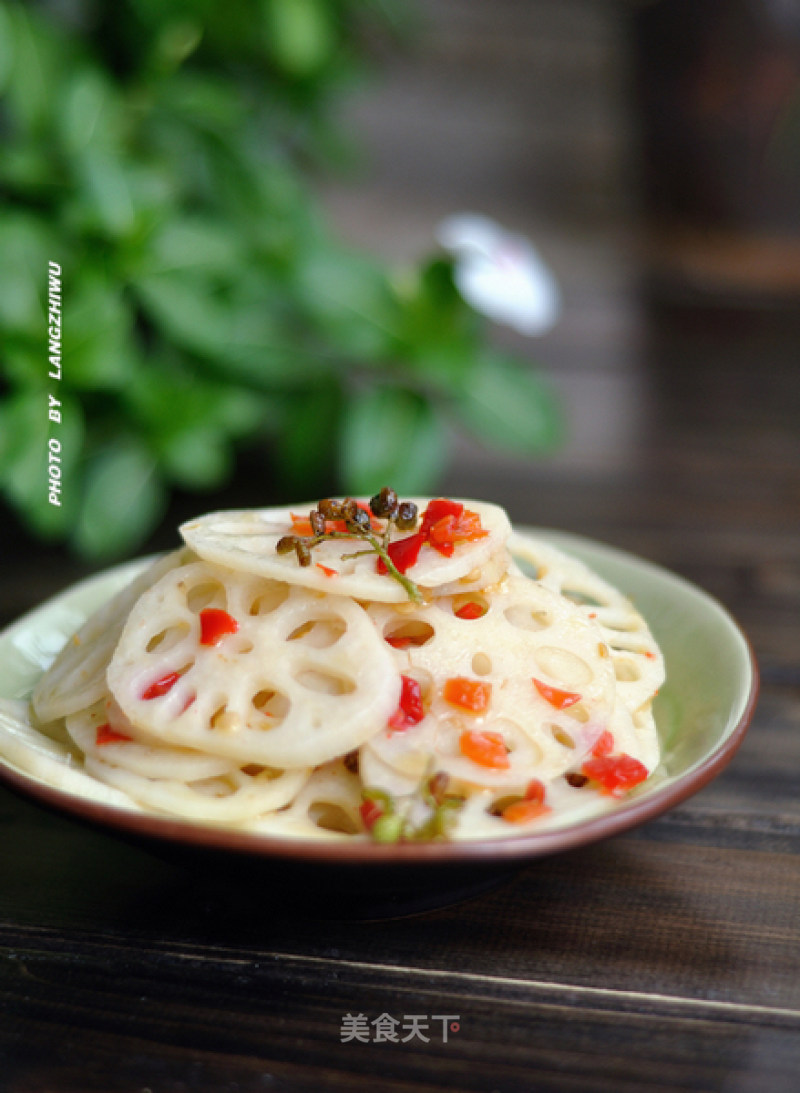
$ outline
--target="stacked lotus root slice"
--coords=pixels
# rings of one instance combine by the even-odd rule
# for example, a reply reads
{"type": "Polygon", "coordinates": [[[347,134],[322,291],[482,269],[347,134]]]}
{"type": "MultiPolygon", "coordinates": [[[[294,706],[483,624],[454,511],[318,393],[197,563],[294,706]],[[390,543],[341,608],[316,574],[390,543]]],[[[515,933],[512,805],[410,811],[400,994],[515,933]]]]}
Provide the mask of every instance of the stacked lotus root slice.
{"type": "Polygon", "coordinates": [[[627,599],[580,563],[538,540],[512,531],[504,510],[486,503],[414,499],[420,519],[403,529],[369,511],[361,533],[336,520],[308,522],[302,507],[211,513],[181,527],[184,547],[155,561],[83,624],[39,680],[30,701],[35,731],[65,747],[70,768],[129,806],[196,821],[285,836],[397,840],[502,836],[558,822],[577,801],[622,796],[654,770],[660,752],[650,704],[664,676],[663,658],[645,622],[627,599]],[[286,536],[301,538],[307,547],[286,550],[286,536]]]}

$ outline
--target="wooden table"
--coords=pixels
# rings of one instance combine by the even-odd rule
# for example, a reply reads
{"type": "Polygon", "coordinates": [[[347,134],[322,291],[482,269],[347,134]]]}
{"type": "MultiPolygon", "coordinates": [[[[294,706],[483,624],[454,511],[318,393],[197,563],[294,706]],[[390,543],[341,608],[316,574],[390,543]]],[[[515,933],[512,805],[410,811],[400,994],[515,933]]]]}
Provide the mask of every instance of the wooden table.
{"type": "MultiPolygon", "coordinates": [[[[745,627],[761,663],[762,695],[749,735],[729,769],[702,793],[657,821],[605,843],[536,862],[487,895],[418,917],[361,923],[280,917],[280,892],[256,888],[234,902],[202,875],[183,871],[0,791],[0,1088],[5,1093],[254,1093],[262,1091],[593,1091],[795,1091],[800,1085],[800,370],[800,322],[787,310],[667,306],[636,304],[638,339],[623,376],[609,364],[604,375],[613,392],[627,383],[637,426],[622,452],[598,450],[578,467],[567,457],[532,467],[476,455],[459,461],[445,488],[500,499],[518,521],[562,527],[638,552],[687,576],[721,599],[745,627]]],[[[3,621],[78,576],[80,567],[15,535],[3,562],[3,621]]],[[[569,397],[597,388],[598,374],[581,381],[588,358],[613,359],[619,324],[600,337],[568,325],[540,351],[558,363],[553,377],[569,397]]]]}

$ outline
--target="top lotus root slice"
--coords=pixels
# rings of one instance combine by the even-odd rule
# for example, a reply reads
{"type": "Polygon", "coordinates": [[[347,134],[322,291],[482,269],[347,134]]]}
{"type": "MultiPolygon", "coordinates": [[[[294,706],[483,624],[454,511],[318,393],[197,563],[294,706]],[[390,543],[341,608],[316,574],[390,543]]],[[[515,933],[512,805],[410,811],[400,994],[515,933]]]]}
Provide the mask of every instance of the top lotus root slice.
{"type": "MultiPolygon", "coordinates": [[[[344,555],[364,550],[366,544],[358,538],[322,541],[313,548],[310,566],[300,566],[294,552],[278,555],[276,545],[283,536],[293,533],[292,515],[307,516],[313,505],[216,512],[185,523],[180,529],[184,539],[201,558],[241,571],[328,593],[351,596],[356,599],[392,603],[408,601],[407,591],[391,576],[377,572],[376,557],[372,552],[351,559],[344,555]]],[[[506,513],[499,506],[467,500],[464,506],[480,516],[482,528],[489,534],[476,540],[457,543],[452,556],[447,557],[428,544],[424,545],[416,563],[408,569],[407,575],[419,588],[440,594],[458,581],[469,587],[482,587],[499,579],[507,567],[508,557],[503,548],[511,529],[506,513]]],[[[428,501],[419,497],[416,501],[421,513],[428,501]]],[[[392,540],[411,534],[394,530],[392,540]]]]}
{"type": "Polygon", "coordinates": [[[191,556],[188,550],[182,548],[157,559],[135,578],[92,614],[66,643],[38,682],[32,694],[32,705],[35,718],[43,725],[92,706],[106,694],[106,670],[129,612],[141,594],[161,577],[191,556]]]}
{"type": "Polygon", "coordinates": [[[538,582],[576,603],[585,614],[597,622],[611,650],[620,698],[632,713],[649,704],[666,677],[663,655],[645,620],[628,598],[579,560],[534,537],[515,532],[509,538],[509,549],[514,559],[535,570],[538,582]]]}
{"type": "Polygon", "coordinates": [[[387,719],[398,703],[400,682],[391,651],[379,638],[361,606],[344,597],[320,595],[309,590],[198,561],[170,572],[140,597],[130,615],[108,669],[108,685],[124,714],[142,731],[161,741],[277,768],[301,768],[317,765],[359,746],[387,719]],[[238,629],[211,645],[201,645],[201,611],[222,609],[235,620],[238,629]]]}
{"type": "Polygon", "coordinates": [[[533,777],[552,778],[573,766],[589,750],[609,724],[615,701],[615,678],[609,650],[597,625],[567,600],[526,577],[509,577],[481,603],[486,612],[476,619],[458,617],[460,597],[449,597],[410,611],[399,612],[389,605],[370,605],[369,614],[382,636],[393,648],[398,670],[420,683],[426,714],[420,723],[397,732],[388,727],[371,739],[362,751],[368,770],[372,756],[410,778],[421,778],[431,755],[437,768],[474,785],[493,786],[523,785],[533,777]],[[460,733],[473,729],[500,733],[509,749],[507,769],[494,769],[479,765],[459,752],[460,733]],[[454,705],[445,696],[445,684],[454,678],[490,685],[488,706],[477,713],[454,705]],[[548,687],[576,697],[559,709],[557,695],[544,696],[548,687]]]}

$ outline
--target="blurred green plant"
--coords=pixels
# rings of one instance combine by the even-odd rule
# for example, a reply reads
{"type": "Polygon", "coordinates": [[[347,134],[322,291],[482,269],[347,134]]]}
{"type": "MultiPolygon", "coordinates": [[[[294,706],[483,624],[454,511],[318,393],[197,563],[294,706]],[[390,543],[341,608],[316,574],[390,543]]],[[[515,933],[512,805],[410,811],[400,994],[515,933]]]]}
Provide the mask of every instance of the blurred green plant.
{"type": "Polygon", "coordinates": [[[344,140],[334,120],[341,92],[367,71],[371,41],[394,33],[403,4],[364,0],[88,0],[21,4],[0,0],[0,484],[5,498],[36,536],[63,541],[92,558],[124,554],[140,543],[163,516],[171,488],[209,490],[231,479],[242,444],[265,443],[279,491],[314,494],[321,468],[333,468],[342,491],[367,494],[388,481],[404,494],[429,491],[445,466],[449,417],[461,421],[486,443],[533,454],[552,444],[558,415],[550,395],[529,368],[492,350],[483,321],[457,295],[449,260],[433,256],[401,275],[338,243],[327,228],[309,183],[344,140]],[[62,267],[63,307],[62,379],[48,379],[48,263],[62,267]],[[48,437],[60,441],[61,505],[48,502],[48,437]],[[60,424],[47,419],[48,392],[62,400],[60,424]]]}

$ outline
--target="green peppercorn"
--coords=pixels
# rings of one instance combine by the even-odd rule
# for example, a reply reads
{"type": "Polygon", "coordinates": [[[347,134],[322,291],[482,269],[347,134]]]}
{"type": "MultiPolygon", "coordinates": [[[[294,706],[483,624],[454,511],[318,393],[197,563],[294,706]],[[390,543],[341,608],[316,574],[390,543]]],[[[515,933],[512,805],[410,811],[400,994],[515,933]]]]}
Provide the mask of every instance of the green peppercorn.
{"type": "Polygon", "coordinates": [[[323,514],[317,510],[313,510],[310,514],[309,518],[312,530],[315,536],[325,535],[326,527],[326,520],[323,514]]]}
{"type": "Polygon", "coordinates": [[[342,504],[334,499],[328,498],[320,501],[318,505],[318,510],[325,519],[338,519],[342,517],[342,504]]]}
{"type": "Polygon", "coordinates": [[[279,539],[276,545],[276,550],[278,554],[287,554],[295,550],[296,548],[297,537],[293,535],[287,535],[279,539]]]}
{"type": "Polygon", "coordinates": [[[309,546],[308,540],[300,538],[296,538],[294,546],[297,556],[299,564],[304,567],[310,566],[311,562],[311,552],[309,546]]]}
{"type": "Polygon", "coordinates": [[[396,523],[399,530],[411,530],[416,526],[418,515],[417,505],[412,502],[402,502],[397,508],[396,523]]]}
{"type": "Polygon", "coordinates": [[[393,519],[396,514],[398,509],[398,499],[395,491],[388,487],[383,487],[380,492],[373,497],[370,502],[370,509],[376,517],[393,519]]]}
{"type": "Polygon", "coordinates": [[[346,524],[349,529],[364,531],[370,531],[370,521],[369,514],[364,510],[357,507],[353,515],[346,518],[346,524]]]}

